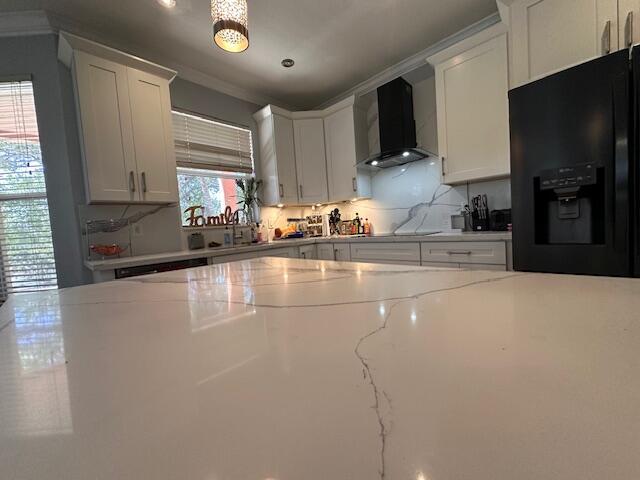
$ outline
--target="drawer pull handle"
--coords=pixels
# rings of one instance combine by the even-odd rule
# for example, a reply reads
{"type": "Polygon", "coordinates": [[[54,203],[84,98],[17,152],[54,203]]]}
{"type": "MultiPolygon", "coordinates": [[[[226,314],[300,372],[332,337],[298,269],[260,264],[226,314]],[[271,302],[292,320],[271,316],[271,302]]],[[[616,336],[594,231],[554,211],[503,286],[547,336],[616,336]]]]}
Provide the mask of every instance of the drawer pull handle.
{"type": "Polygon", "coordinates": [[[447,254],[450,255],[471,255],[472,253],[472,251],[447,251],[447,254]]]}
{"type": "Polygon", "coordinates": [[[284,197],[284,187],[282,183],[280,183],[279,186],[279,192],[280,198],[284,197]]]}
{"type": "Polygon", "coordinates": [[[135,179],[134,172],[132,171],[130,171],[129,178],[129,187],[131,192],[135,192],[136,190],[135,183],[135,179]]]}

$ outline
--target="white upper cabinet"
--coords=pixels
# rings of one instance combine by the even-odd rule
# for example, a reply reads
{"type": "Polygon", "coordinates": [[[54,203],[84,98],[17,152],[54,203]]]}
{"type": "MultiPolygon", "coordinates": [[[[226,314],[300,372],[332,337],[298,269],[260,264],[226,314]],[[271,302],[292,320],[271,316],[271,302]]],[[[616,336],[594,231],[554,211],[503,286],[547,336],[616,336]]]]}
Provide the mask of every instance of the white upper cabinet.
{"type": "Polygon", "coordinates": [[[625,47],[626,30],[636,38],[640,38],[637,28],[633,28],[633,20],[638,19],[639,0],[518,0],[511,2],[506,0],[502,3],[509,4],[510,42],[511,53],[510,58],[511,86],[516,86],[584,61],[625,47]],[[627,12],[633,12],[627,25],[627,12]],[[618,1],[621,5],[619,14],[618,1]]]}
{"type": "Polygon", "coordinates": [[[294,131],[296,166],[299,188],[299,199],[302,204],[324,203],[328,202],[327,171],[325,148],[324,124],[322,118],[305,118],[303,119],[294,119],[294,131]]]}
{"type": "Polygon", "coordinates": [[[320,203],[337,202],[371,197],[371,180],[369,171],[357,167],[357,162],[368,155],[366,113],[355,105],[355,97],[350,97],[322,111],[292,112],[270,105],[253,115],[257,123],[260,148],[260,176],[263,182],[262,199],[265,205],[308,205],[320,203]]]}
{"type": "Polygon", "coordinates": [[[168,82],[161,78],[129,67],[128,72],[130,103],[136,163],[141,200],[146,202],[169,203],[178,201],[177,190],[177,180],[174,141],[171,118],[171,106],[168,82]]]}
{"type": "Polygon", "coordinates": [[[442,161],[444,183],[453,184],[505,176],[510,173],[508,103],[508,75],[507,38],[504,26],[499,25],[483,31],[429,58],[435,69],[437,112],[438,146],[442,161]]]}
{"type": "Polygon", "coordinates": [[[263,183],[261,197],[264,204],[273,206],[280,204],[286,205],[299,204],[297,183],[293,122],[289,113],[272,106],[268,106],[258,112],[254,116],[258,125],[258,133],[260,149],[260,172],[263,183]]]}
{"type": "Polygon", "coordinates": [[[72,69],[74,83],[87,198],[87,203],[172,203],[178,201],[176,167],[171,118],[169,83],[175,76],[175,72],[118,51],[66,33],[61,33],[58,54],[60,60],[72,69]]]}
{"type": "MultiPolygon", "coordinates": [[[[640,43],[640,0],[618,0],[618,45],[620,49],[625,48],[640,43]]],[[[613,0],[609,0],[609,3],[613,3],[613,0]]]]}
{"type": "Polygon", "coordinates": [[[354,106],[354,96],[336,106],[336,110],[328,114],[324,119],[329,201],[336,202],[357,198],[371,197],[371,182],[369,174],[357,168],[356,163],[367,156],[368,150],[365,118],[361,123],[356,124],[356,115],[361,114],[354,106]],[[356,132],[360,124],[365,130],[361,132],[356,132]]]}
{"type": "Polygon", "coordinates": [[[86,194],[91,201],[104,202],[136,201],[138,197],[135,187],[136,166],[134,152],[133,135],[129,110],[129,100],[127,67],[83,52],[77,52],[74,64],[76,97],[81,131],[81,144],[84,160],[90,159],[90,169],[85,165],[86,194]]]}

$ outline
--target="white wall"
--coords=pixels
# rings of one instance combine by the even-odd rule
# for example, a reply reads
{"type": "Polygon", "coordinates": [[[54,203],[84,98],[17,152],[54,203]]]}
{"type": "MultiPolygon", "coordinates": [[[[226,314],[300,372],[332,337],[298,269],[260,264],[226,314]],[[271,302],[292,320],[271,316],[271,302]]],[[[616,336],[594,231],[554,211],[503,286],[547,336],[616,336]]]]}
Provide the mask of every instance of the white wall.
{"type": "MultiPolygon", "coordinates": [[[[437,159],[427,159],[403,166],[377,171],[372,180],[372,199],[324,206],[317,209],[322,213],[328,213],[335,208],[339,208],[343,219],[354,218],[356,213],[373,222],[375,234],[387,234],[426,233],[434,231],[445,231],[451,229],[450,216],[460,212],[461,207],[469,203],[469,198],[482,193],[487,194],[490,209],[511,208],[510,183],[508,179],[503,179],[453,187],[440,184],[441,174],[440,165],[437,159]]],[[[303,217],[312,213],[311,208],[263,208],[261,214],[264,224],[271,227],[271,235],[274,228],[286,226],[286,219],[290,217],[303,217]]]]}
{"type": "Polygon", "coordinates": [[[71,78],[68,70],[57,60],[57,35],[37,35],[35,36],[3,37],[0,42],[0,79],[10,79],[15,75],[32,77],[44,167],[58,281],[59,287],[70,287],[90,281],[90,272],[82,266],[83,252],[76,206],[84,201],[84,192],[75,119],[71,78]]]}

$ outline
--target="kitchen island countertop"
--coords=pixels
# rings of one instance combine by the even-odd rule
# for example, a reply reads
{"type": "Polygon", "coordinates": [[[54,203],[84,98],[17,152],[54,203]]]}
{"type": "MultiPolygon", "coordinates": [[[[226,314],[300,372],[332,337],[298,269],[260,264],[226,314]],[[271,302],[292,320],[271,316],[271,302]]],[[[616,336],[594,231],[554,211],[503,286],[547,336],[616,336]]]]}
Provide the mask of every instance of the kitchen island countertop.
{"type": "Polygon", "coordinates": [[[460,270],[268,258],[262,258],[48,292],[12,296],[0,310],[0,479],[236,480],[324,480],[331,479],[490,480],[591,479],[628,480],[640,477],[640,280],[460,270]]]}

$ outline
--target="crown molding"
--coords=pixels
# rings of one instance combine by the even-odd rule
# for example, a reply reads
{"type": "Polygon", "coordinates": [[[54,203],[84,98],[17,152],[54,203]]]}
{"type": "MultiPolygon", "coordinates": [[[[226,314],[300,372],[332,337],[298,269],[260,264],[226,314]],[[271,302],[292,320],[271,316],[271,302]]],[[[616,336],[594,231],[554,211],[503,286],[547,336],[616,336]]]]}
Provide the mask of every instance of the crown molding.
{"type": "Polygon", "coordinates": [[[502,23],[498,23],[477,33],[447,48],[442,50],[426,59],[427,62],[435,67],[436,65],[448,60],[469,50],[472,48],[499,36],[507,34],[508,30],[506,25],[502,23]]]}
{"type": "Polygon", "coordinates": [[[114,37],[110,37],[103,33],[88,29],[83,25],[68,18],[46,12],[56,32],[63,30],[71,33],[145,59],[177,71],[177,77],[229,96],[261,106],[275,104],[286,108],[290,107],[279,100],[262,94],[258,92],[242,88],[167,57],[162,56],[160,52],[152,51],[130,42],[124,42],[114,37]]]}
{"type": "Polygon", "coordinates": [[[423,66],[427,63],[428,58],[449,47],[500,22],[501,18],[500,13],[496,12],[425,49],[390,67],[377,74],[346,91],[330,99],[315,108],[321,110],[352,95],[362,95],[370,92],[376,89],[392,80],[423,66]]]}
{"type": "Polygon", "coordinates": [[[144,58],[178,72],[177,77],[230,96],[261,106],[269,104],[273,104],[290,109],[292,107],[281,101],[260,93],[239,87],[231,83],[222,80],[189,66],[185,65],[163,56],[157,52],[152,52],[128,42],[123,42],[96,31],[90,30],[85,26],[66,17],[42,10],[35,11],[13,12],[0,13],[0,37],[7,36],[25,36],[47,34],[58,34],[62,31],[105,45],[138,57],[144,58]]]}
{"type": "Polygon", "coordinates": [[[46,13],[43,11],[19,11],[17,12],[4,12],[0,13],[0,37],[17,36],[25,36],[51,34],[55,33],[50,23],[46,13]]]}

